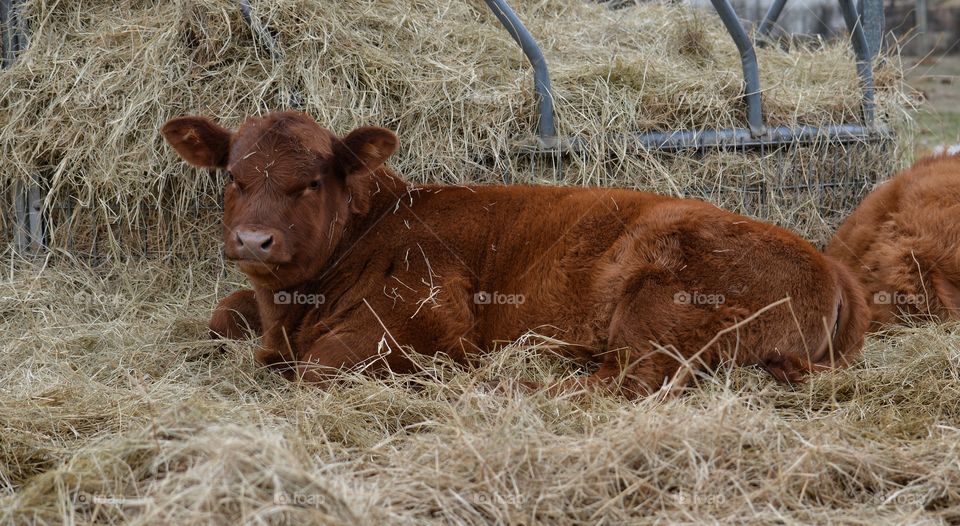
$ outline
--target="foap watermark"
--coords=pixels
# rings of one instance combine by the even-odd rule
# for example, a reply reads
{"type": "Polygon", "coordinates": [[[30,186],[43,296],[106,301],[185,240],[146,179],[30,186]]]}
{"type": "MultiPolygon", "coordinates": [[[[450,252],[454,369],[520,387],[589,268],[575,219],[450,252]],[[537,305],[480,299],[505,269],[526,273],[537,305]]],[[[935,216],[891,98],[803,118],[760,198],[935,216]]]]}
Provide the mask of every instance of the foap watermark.
{"type": "Polygon", "coordinates": [[[309,294],[301,293],[296,291],[292,292],[282,291],[274,293],[274,303],[280,305],[308,305],[317,306],[325,303],[325,296],[322,294],[309,294]]]}
{"type": "Polygon", "coordinates": [[[139,497],[121,496],[106,494],[92,494],[83,492],[79,492],[74,499],[76,503],[84,505],[90,504],[95,505],[124,506],[145,506],[153,503],[153,497],[139,497]]]}
{"type": "Polygon", "coordinates": [[[924,294],[910,294],[899,292],[878,291],[873,296],[873,303],[880,305],[922,305],[926,303],[924,294]]]}
{"type": "Polygon", "coordinates": [[[496,291],[493,292],[481,291],[474,294],[474,303],[480,305],[512,305],[517,306],[523,304],[525,301],[525,296],[522,294],[507,294],[496,291]]]}
{"type": "Polygon", "coordinates": [[[680,490],[679,492],[670,494],[675,503],[680,506],[690,506],[694,507],[705,506],[717,506],[726,503],[726,496],[722,494],[715,494],[707,495],[680,490]]]}
{"type": "Polygon", "coordinates": [[[89,308],[101,308],[107,305],[118,305],[123,301],[120,295],[113,293],[102,293],[91,291],[79,291],[74,296],[74,301],[79,305],[89,308]]]}
{"type": "Polygon", "coordinates": [[[326,500],[325,496],[317,493],[281,492],[274,496],[274,503],[278,505],[305,507],[318,507],[323,504],[326,500]]]}
{"type": "Polygon", "coordinates": [[[509,494],[495,494],[480,492],[478,493],[470,493],[462,494],[461,498],[471,503],[481,505],[491,504],[499,507],[508,506],[523,506],[529,498],[523,495],[509,494]]]}
{"type": "Polygon", "coordinates": [[[876,506],[902,507],[913,508],[923,508],[932,498],[928,495],[920,494],[902,491],[897,492],[873,494],[869,499],[869,503],[876,506]]]}
{"type": "Polygon", "coordinates": [[[675,303],[687,305],[721,305],[725,303],[725,296],[722,294],[709,294],[698,291],[680,291],[675,293],[673,298],[675,303]]]}

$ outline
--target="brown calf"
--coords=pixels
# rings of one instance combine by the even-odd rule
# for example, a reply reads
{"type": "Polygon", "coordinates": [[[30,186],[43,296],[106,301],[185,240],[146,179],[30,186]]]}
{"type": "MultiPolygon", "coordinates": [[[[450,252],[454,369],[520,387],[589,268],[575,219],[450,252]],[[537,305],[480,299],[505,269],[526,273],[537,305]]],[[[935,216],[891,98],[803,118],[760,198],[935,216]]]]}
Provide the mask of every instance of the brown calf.
{"type": "Polygon", "coordinates": [[[899,316],[918,316],[924,318],[956,319],[960,314],[960,156],[942,155],[923,160],[875,189],[843,223],[829,244],[827,253],[844,262],[855,274],[863,285],[874,328],[893,321],[899,316]]]}
{"type": "Polygon", "coordinates": [[[191,164],[228,170],[224,200],[225,254],[237,262],[254,286],[257,315],[252,315],[249,291],[227,297],[212,321],[213,330],[235,335],[235,319],[224,314],[235,310],[263,326],[263,344],[257,359],[293,378],[324,383],[342,369],[412,371],[408,350],[430,355],[442,352],[461,362],[532,330],[568,342],[567,354],[600,367],[592,376],[557,387],[610,387],[630,396],[651,393],[675,377],[683,384],[694,370],[713,368],[722,362],[762,366],[782,381],[800,381],[809,372],[844,364],[859,351],[866,326],[866,309],[859,286],[848,271],[787,230],[729,213],[706,203],[626,190],[514,186],[474,186],[412,185],[383,166],[397,146],[397,137],[383,128],[360,128],[340,138],[304,114],[285,112],[247,119],[235,133],[198,116],[173,119],[163,126],[164,137],[191,164]]]}

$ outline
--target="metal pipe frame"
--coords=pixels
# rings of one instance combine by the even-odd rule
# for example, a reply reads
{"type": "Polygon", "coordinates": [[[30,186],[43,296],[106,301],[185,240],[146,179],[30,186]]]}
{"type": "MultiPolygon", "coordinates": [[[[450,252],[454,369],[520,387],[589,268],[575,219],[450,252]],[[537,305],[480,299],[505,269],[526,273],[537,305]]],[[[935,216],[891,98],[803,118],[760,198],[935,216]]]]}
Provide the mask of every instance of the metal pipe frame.
{"type": "MultiPolygon", "coordinates": [[[[681,130],[670,132],[651,132],[634,134],[634,138],[642,146],[649,149],[676,150],[692,148],[725,147],[741,148],[824,140],[831,140],[843,143],[859,142],[889,135],[889,129],[874,127],[874,87],[871,60],[871,53],[853,0],[839,0],[857,58],[857,67],[863,90],[863,125],[849,124],[832,125],[823,127],[801,126],[796,128],[780,127],[766,129],[763,123],[759,70],[754,47],[729,0],[710,0],[740,52],[743,69],[749,129],[737,128],[714,130],[681,130]]],[[[527,153],[568,152],[581,150],[585,142],[579,138],[563,139],[555,137],[553,102],[548,67],[541,50],[532,36],[505,0],[484,0],[497,18],[523,50],[534,69],[535,89],[539,100],[540,122],[540,148],[524,148],[527,153]]],[[[766,37],[781,14],[787,0],[774,0],[757,33],[766,37]]]]}
{"type": "Polygon", "coordinates": [[[634,137],[643,148],[672,151],[695,148],[699,149],[716,147],[753,148],[778,144],[807,144],[823,141],[842,144],[859,143],[885,136],[887,130],[877,130],[859,125],[849,124],[842,124],[819,127],[806,125],[795,127],[782,126],[768,127],[763,135],[755,137],[749,129],[739,128],[732,128],[716,130],[683,130],[671,132],[651,132],[638,134],[634,137]]]}
{"type": "MultiPolygon", "coordinates": [[[[252,9],[249,0],[239,0],[239,4],[242,16],[247,25],[254,32],[255,36],[266,48],[273,60],[278,62],[283,60],[283,56],[278,46],[274,37],[266,27],[254,23],[252,9]]],[[[295,90],[290,94],[289,105],[298,109],[302,109],[304,105],[302,101],[303,97],[299,91],[295,90]]]]}
{"type": "Polygon", "coordinates": [[[873,124],[875,115],[874,96],[874,84],[872,66],[872,56],[854,0],[839,0],[840,7],[847,27],[850,32],[851,41],[857,60],[857,70],[862,84],[863,96],[862,110],[864,123],[869,126],[873,124]]]}
{"type": "Polygon", "coordinates": [[[272,35],[262,27],[255,26],[252,16],[252,8],[248,0],[239,0],[241,12],[246,23],[250,27],[266,46],[271,55],[274,60],[280,60],[282,57],[277,47],[276,42],[272,35]]]}
{"type": "Polygon", "coordinates": [[[774,0],[770,7],[766,13],[757,30],[757,35],[761,37],[768,37],[774,25],[778,20],[786,4],[787,0],[774,0]]]}
{"type": "MultiPolygon", "coordinates": [[[[18,184],[13,193],[15,220],[15,246],[21,254],[39,251],[44,243],[44,229],[42,211],[42,198],[40,186],[34,182],[26,184],[18,184]]],[[[20,2],[16,0],[0,0],[0,28],[2,32],[3,51],[2,68],[7,69],[13,65],[19,52],[26,48],[26,38],[22,31],[22,22],[19,17],[20,2]]]]}
{"type": "MultiPolygon", "coordinates": [[[[610,142],[621,142],[631,143],[639,149],[662,151],[699,150],[710,148],[750,149],[768,147],[776,145],[798,145],[828,142],[835,144],[845,144],[862,143],[889,137],[891,132],[885,127],[869,127],[853,124],[842,124],[819,127],[813,126],[790,127],[786,126],[768,127],[762,136],[754,136],[748,128],[709,129],[695,130],[679,130],[671,132],[644,132],[619,135],[610,142]]],[[[577,138],[564,144],[562,153],[578,153],[595,150],[597,145],[587,140],[577,138]]],[[[535,148],[528,148],[522,152],[530,154],[543,153],[535,148]]]]}
{"type": "Polygon", "coordinates": [[[710,0],[732,38],[740,53],[744,78],[748,125],[753,136],[758,137],[764,133],[764,128],[761,101],[761,93],[758,63],[753,45],[729,0],[710,0]]]}
{"type": "Polygon", "coordinates": [[[511,7],[503,0],[485,0],[486,4],[504,27],[521,48],[534,70],[534,90],[537,97],[539,113],[538,135],[544,147],[552,148],[557,145],[552,88],[547,62],[538,44],[511,7]]]}
{"type": "Polygon", "coordinates": [[[858,11],[861,16],[861,21],[869,49],[869,55],[872,59],[879,55],[882,45],[885,22],[885,17],[883,0],[859,0],[857,6],[858,11]]]}

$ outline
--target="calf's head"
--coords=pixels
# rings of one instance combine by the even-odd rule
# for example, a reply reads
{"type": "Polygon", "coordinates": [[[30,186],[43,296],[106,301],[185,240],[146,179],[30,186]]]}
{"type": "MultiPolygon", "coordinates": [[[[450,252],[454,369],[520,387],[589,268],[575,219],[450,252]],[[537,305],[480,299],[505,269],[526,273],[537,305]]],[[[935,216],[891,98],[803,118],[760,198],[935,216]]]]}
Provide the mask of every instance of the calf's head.
{"type": "Polygon", "coordinates": [[[237,262],[255,284],[277,288],[287,287],[307,280],[321,272],[342,237],[346,223],[352,215],[367,213],[374,174],[397,148],[397,137],[386,129],[374,127],[358,128],[344,137],[338,137],[305,114],[294,112],[278,112],[249,118],[234,132],[203,117],[187,116],[173,119],[162,125],[162,135],[184,160],[195,166],[226,170],[227,178],[224,194],[223,234],[225,256],[237,262]]]}
{"type": "Polygon", "coordinates": [[[845,266],[829,257],[819,257],[825,270],[823,283],[807,283],[808,289],[826,293],[813,295],[828,300],[826,310],[803,305],[799,313],[791,310],[790,316],[805,335],[815,336],[804,343],[784,346],[789,352],[765,352],[757,362],[777,379],[784,382],[797,383],[806,380],[810,374],[850,365],[862,350],[869,319],[868,307],[864,299],[861,285],[845,266]]]}

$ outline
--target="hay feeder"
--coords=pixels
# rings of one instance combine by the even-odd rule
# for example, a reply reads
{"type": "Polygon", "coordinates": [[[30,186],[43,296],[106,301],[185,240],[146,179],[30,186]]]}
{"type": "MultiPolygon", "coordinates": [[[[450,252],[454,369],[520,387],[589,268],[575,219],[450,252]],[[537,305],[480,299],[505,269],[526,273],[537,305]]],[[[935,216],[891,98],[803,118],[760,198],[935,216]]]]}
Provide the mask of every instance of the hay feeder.
{"type": "MultiPolygon", "coordinates": [[[[484,0],[486,6],[520,47],[533,70],[536,133],[534,140],[517,143],[514,151],[521,160],[502,171],[502,181],[580,184],[624,184],[615,177],[569,178],[571,163],[602,165],[617,155],[643,155],[644,159],[656,157],[667,159],[658,166],[683,170],[684,161],[698,164],[694,174],[719,173],[714,180],[686,180],[665,190],[681,195],[705,199],[738,212],[792,227],[816,242],[821,242],[870,187],[894,168],[885,161],[892,143],[892,131],[876,114],[873,62],[879,46],[870,44],[880,33],[877,17],[866,17],[872,24],[864,28],[854,0],[839,0],[851,38],[861,96],[858,122],[767,124],[761,100],[760,70],[754,45],[728,0],[710,0],[739,54],[743,83],[740,97],[744,118],[742,127],[695,127],[638,131],[625,130],[587,136],[560,133],[554,105],[556,98],[547,61],[538,43],[506,0],[484,0]],[[741,177],[728,161],[735,159],[758,168],[741,177]],[[525,165],[538,175],[522,173],[525,165]],[[617,153],[609,144],[618,144],[617,153]]],[[[105,207],[105,216],[118,216],[123,228],[100,224],[90,228],[94,236],[75,236],[71,221],[78,215],[70,199],[46,189],[45,175],[18,182],[3,190],[13,193],[13,213],[3,221],[9,244],[20,254],[41,254],[51,248],[94,263],[109,258],[111,250],[133,258],[164,257],[178,251],[170,239],[176,236],[156,204],[143,206],[137,218],[121,217],[105,207]]],[[[26,49],[26,29],[18,15],[18,0],[0,0],[0,25],[3,29],[4,67],[11,67],[19,51],[26,49]]],[[[277,64],[288,60],[269,23],[259,20],[249,0],[231,3],[249,27],[255,43],[277,64]]],[[[762,45],[786,0],[776,1],[755,35],[762,45]]],[[[299,109],[307,108],[310,96],[293,88],[279,105],[299,109]]],[[[214,202],[188,212],[201,224],[217,214],[214,202]]],[[[633,169],[638,179],[627,183],[638,188],[648,188],[650,176],[633,169]]],[[[189,233],[195,246],[206,244],[210,229],[189,233]]],[[[864,11],[875,10],[879,0],[864,0],[864,11]]],[[[188,252],[188,258],[202,250],[188,252]]]]}

